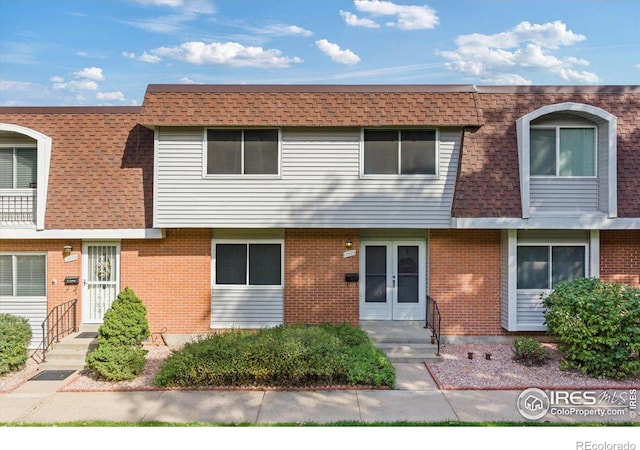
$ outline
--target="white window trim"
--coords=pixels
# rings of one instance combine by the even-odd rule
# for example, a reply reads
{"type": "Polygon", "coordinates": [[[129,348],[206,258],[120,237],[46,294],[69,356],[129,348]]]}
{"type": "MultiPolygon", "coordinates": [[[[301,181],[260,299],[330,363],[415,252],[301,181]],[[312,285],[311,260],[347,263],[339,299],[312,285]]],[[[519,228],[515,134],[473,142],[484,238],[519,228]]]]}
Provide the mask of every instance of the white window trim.
{"type": "Polygon", "coordinates": [[[555,130],[555,167],[556,171],[555,175],[535,175],[530,173],[530,178],[541,179],[567,179],[578,180],[582,179],[589,180],[597,179],[598,169],[598,129],[596,125],[591,126],[585,125],[574,126],[570,125],[531,125],[530,129],[547,130],[555,130]],[[560,129],[594,129],[594,147],[593,151],[594,165],[594,175],[584,175],[580,176],[564,175],[560,175],[560,129]]]}
{"type": "MultiPolygon", "coordinates": [[[[587,258],[585,265],[587,277],[599,277],[600,259],[600,245],[599,230],[591,230],[587,241],[581,238],[571,239],[523,239],[517,240],[518,229],[508,229],[506,233],[507,254],[508,254],[507,268],[508,272],[507,277],[507,293],[508,297],[507,302],[507,331],[546,331],[546,326],[526,326],[522,327],[518,325],[517,316],[517,300],[518,292],[530,292],[539,293],[543,290],[521,290],[517,289],[517,247],[520,245],[538,245],[542,246],[549,245],[566,245],[573,246],[586,245],[585,257],[587,258]]],[[[547,290],[544,292],[551,292],[551,290],[547,290]]]]}
{"type": "Polygon", "coordinates": [[[242,289],[281,290],[284,286],[285,267],[284,266],[284,239],[212,239],[211,250],[212,257],[211,272],[211,283],[212,289],[242,289]],[[279,244],[281,249],[280,261],[281,267],[281,279],[279,285],[249,285],[249,260],[248,246],[252,244],[279,244]],[[247,257],[246,280],[246,284],[216,284],[216,244],[240,244],[247,245],[247,257]]]}
{"type": "Polygon", "coordinates": [[[278,179],[282,177],[282,129],[278,127],[205,127],[203,134],[203,158],[202,177],[205,179],[236,179],[240,178],[244,180],[247,179],[278,179]],[[241,131],[242,138],[241,143],[241,173],[237,174],[211,174],[207,173],[208,161],[208,143],[207,134],[208,130],[232,130],[241,131]],[[274,174],[244,174],[244,132],[252,130],[276,130],[278,135],[277,140],[278,159],[277,164],[278,173],[274,174]]]}
{"type": "Polygon", "coordinates": [[[423,179],[436,180],[440,178],[440,152],[439,148],[440,138],[438,128],[362,128],[360,132],[360,148],[359,152],[360,166],[360,178],[367,179],[395,179],[399,178],[404,179],[423,179]],[[401,153],[402,149],[401,134],[402,131],[435,131],[435,174],[401,174],[401,153]],[[364,174],[365,167],[364,136],[365,130],[380,131],[397,131],[398,135],[398,147],[397,151],[398,165],[398,173],[394,174],[364,174]]]}
{"type": "Polygon", "coordinates": [[[4,123],[0,123],[0,131],[8,131],[25,135],[37,141],[37,191],[36,195],[37,199],[36,210],[36,230],[44,230],[47,198],[52,139],[41,133],[32,129],[13,124],[4,123]]]}
{"type": "Polygon", "coordinates": [[[605,149],[599,145],[599,152],[607,152],[608,186],[608,217],[613,218],[617,217],[617,117],[601,108],[585,104],[570,102],[565,103],[553,104],[541,107],[523,116],[516,120],[516,128],[520,173],[522,218],[526,219],[530,217],[530,136],[531,121],[548,114],[568,111],[572,112],[585,113],[606,122],[608,130],[608,144],[605,149]]]}
{"type": "Polygon", "coordinates": [[[12,296],[0,296],[3,299],[17,299],[40,298],[47,298],[48,294],[48,256],[46,252],[22,251],[11,252],[5,251],[0,251],[0,256],[12,256],[12,296]],[[17,270],[16,257],[19,256],[44,256],[45,260],[44,282],[45,292],[43,296],[17,296],[17,270]]]}

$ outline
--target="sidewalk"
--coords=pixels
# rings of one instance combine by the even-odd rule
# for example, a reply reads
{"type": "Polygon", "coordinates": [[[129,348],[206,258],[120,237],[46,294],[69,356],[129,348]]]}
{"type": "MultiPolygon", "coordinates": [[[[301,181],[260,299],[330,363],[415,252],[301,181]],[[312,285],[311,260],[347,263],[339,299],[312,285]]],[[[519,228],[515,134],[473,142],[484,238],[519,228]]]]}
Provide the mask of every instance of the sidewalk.
{"type": "MultiPolygon", "coordinates": [[[[183,423],[192,422],[234,424],[241,423],[260,424],[353,421],[364,423],[406,421],[419,422],[454,421],[528,421],[516,410],[516,400],[521,391],[440,391],[422,364],[396,364],[397,382],[395,390],[260,391],[148,391],[126,392],[56,392],[66,381],[29,381],[10,393],[0,394],[0,422],[45,423],[100,420],[129,422],[154,421],[183,423]]],[[[593,418],[559,417],[548,415],[541,420],[571,423],[578,421],[629,421],[629,416],[593,418]]]]}

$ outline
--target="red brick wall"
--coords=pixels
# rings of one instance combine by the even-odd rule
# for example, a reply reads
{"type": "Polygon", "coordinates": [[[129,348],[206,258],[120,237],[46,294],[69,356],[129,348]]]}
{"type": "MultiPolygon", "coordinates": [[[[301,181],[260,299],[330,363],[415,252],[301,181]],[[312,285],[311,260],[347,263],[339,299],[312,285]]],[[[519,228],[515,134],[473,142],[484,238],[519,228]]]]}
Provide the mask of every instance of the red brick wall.
{"type": "Polygon", "coordinates": [[[618,282],[640,287],[640,230],[610,230],[600,232],[600,278],[605,281],[609,281],[618,282]]]}
{"type": "Polygon", "coordinates": [[[23,251],[38,252],[43,252],[47,254],[47,285],[48,307],[49,312],[54,307],[67,301],[75,299],[79,299],[77,314],[77,325],[80,325],[82,315],[81,302],[82,280],[79,285],[74,285],[66,286],[63,279],[67,276],[82,276],[81,254],[82,248],[81,241],[77,240],[0,240],[0,251],[17,252],[23,251]],[[66,244],[73,246],[72,255],[78,255],[77,261],[64,263],[63,248],[66,244]],[[55,279],[56,283],[52,283],[55,279]]]}
{"type": "Polygon", "coordinates": [[[123,240],[121,244],[121,288],[130,287],[144,303],[147,307],[149,324],[152,332],[157,332],[165,328],[167,333],[205,333],[210,331],[211,305],[211,229],[188,229],[166,230],[166,238],[161,240],[123,240]]]}
{"type": "Polygon", "coordinates": [[[443,334],[451,336],[456,335],[500,335],[505,333],[500,324],[500,285],[501,281],[500,248],[500,230],[430,230],[429,241],[430,275],[429,288],[430,294],[438,303],[443,319],[443,334]]]}
{"type": "Polygon", "coordinates": [[[359,234],[357,230],[345,229],[286,229],[285,234],[285,279],[284,302],[284,319],[286,323],[308,323],[315,324],[325,322],[347,322],[357,325],[359,321],[359,292],[358,283],[348,283],[344,281],[344,274],[350,272],[355,273],[359,272],[359,255],[344,259],[345,239],[352,238],[353,248],[359,250],[359,234]]]}

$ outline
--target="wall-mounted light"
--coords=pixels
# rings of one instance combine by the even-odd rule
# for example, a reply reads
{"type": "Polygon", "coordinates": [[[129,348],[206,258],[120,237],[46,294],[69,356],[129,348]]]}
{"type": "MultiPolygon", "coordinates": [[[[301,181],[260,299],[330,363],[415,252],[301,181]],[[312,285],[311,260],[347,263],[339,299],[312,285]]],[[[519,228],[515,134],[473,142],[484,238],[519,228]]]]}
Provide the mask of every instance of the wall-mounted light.
{"type": "Polygon", "coordinates": [[[353,243],[351,239],[347,239],[345,242],[345,248],[347,249],[351,249],[353,245],[353,243]]]}
{"type": "Polygon", "coordinates": [[[71,245],[67,245],[63,247],[63,256],[66,257],[70,256],[73,248],[71,245]]]}

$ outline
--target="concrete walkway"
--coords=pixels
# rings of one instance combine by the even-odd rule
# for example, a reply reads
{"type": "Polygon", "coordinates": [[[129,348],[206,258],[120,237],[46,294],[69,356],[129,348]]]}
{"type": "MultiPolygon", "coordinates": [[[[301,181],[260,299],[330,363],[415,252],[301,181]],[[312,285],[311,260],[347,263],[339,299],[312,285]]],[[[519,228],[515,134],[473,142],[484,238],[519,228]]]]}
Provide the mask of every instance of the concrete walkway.
{"type": "MultiPolygon", "coordinates": [[[[100,420],[129,422],[156,421],[183,423],[190,422],[219,423],[227,424],[246,423],[258,424],[353,421],[366,423],[403,421],[422,422],[449,421],[528,421],[516,410],[516,400],[521,391],[440,391],[423,364],[396,364],[397,378],[396,390],[264,391],[148,391],[126,392],[57,392],[66,381],[29,381],[10,393],[0,394],[0,423],[45,423],[100,420]]],[[[542,420],[571,423],[578,421],[630,421],[629,416],[596,418],[556,417],[548,414],[542,420]]]]}

